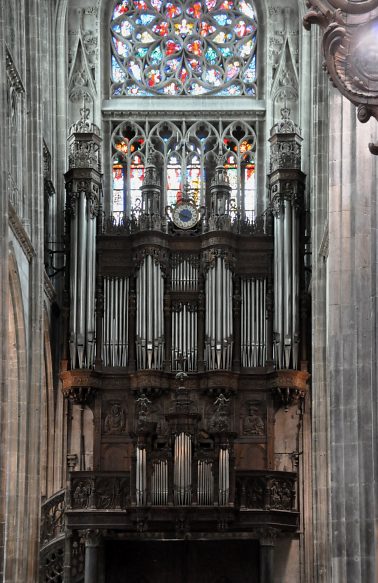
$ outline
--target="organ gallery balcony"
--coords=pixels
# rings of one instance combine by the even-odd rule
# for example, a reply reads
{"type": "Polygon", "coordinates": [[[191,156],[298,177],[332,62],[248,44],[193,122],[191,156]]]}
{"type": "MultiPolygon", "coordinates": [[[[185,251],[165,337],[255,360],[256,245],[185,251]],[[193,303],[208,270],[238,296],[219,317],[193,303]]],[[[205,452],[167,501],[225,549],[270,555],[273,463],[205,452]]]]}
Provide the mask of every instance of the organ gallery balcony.
{"type": "MultiPolygon", "coordinates": [[[[167,485],[166,492],[156,492],[156,482],[151,479],[147,480],[148,488],[142,497],[132,486],[132,477],[130,472],[106,472],[78,471],[70,473],[69,488],[66,494],[66,523],[69,529],[109,529],[131,534],[136,532],[165,533],[197,533],[207,530],[234,533],[249,532],[262,527],[272,528],[285,532],[294,532],[298,525],[298,514],[296,496],[297,474],[291,471],[235,471],[235,483],[230,485],[230,491],[225,495],[220,484],[215,487],[216,477],[211,472],[200,489],[198,479],[196,484],[192,484],[185,499],[179,498],[174,479],[167,485]],[[212,488],[205,493],[206,484],[210,484],[212,488]]],[[[159,482],[164,488],[164,479],[159,482]]]]}

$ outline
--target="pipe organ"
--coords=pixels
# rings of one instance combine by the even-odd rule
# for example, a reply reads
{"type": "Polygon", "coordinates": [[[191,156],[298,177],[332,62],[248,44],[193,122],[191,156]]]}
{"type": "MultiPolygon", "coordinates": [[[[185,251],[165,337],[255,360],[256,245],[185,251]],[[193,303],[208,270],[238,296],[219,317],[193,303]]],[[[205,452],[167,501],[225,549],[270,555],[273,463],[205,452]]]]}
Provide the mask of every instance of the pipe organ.
{"type": "Polygon", "coordinates": [[[128,308],[129,286],[129,278],[121,277],[105,277],[103,281],[104,297],[104,311],[102,341],[102,358],[104,366],[109,367],[123,367],[127,366],[128,360],[128,308]]]}
{"type": "Polygon", "coordinates": [[[89,111],[84,107],[81,111],[81,120],[72,125],[68,142],[69,152],[69,169],[65,176],[67,196],[67,234],[69,238],[69,282],[68,286],[70,306],[69,319],[69,349],[71,368],[87,368],[93,366],[95,355],[95,270],[96,248],[96,217],[98,213],[101,182],[99,149],[100,147],[99,128],[88,121],[89,111]]]}
{"type": "Polygon", "coordinates": [[[254,367],[265,366],[266,360],[267,317],[266,310],[266,303],[267,283],[266,279],[253,278],[251,279],[243,279],[241,283],[241,361],[242,367],[254,367]]]}
{"type": "Polygon", "coordinates": [[[182,432],[175,436],[174,443],[174,503],[180,506],[191,504],[192,484],[192,443],[191,436],[182,432]]]}
{"type": "Polygon", "coordinates": [[[153,259],[151,255],[147,254],[143,260],[139,268],[136,279],[136,333],[137,365],[138,369],[162,369],[164,360],[164,314],[163,310],[164,288],[164,281],[161,266],[159,262],[153,259]]]}
{"type": "Polygon", "coordinates": [[[289,110],[282,109],[282,120],[272,128],[270,140],[271,144],[271,171],[269,177],[271,204],[274,220],[274,234],[275,238],[274,253],[274,358],[278,369],[297,369],[299,362],[300,323],[299,303],[301,270],[300,263],[303,252],[300,248],[303,228],[302,214],[304,185],[305,177],[301,170],[301,139],[299,129],[289,117],[289,110]]]}
{"type": "Polygon", "coordinates": [[[171,365],[173,370],[179,370],[180,366],[180,359],[184,358],[187,371],[197,371],[197,312],[196,305],[188,303],[176,302],[172,308],[172,361],[171,365]]]}
{"type": "Polygon", "coordinates": [[[194,537],[221,532],[225,539],[270,530],[296,537],[299,518],[297,473],[304,475],[301,456],[302,406],[285,417],[287,409],[305,397],[309,375],[305,367],[305,319],[298,300],[304,293],[304,243],[303,210],[304,176],[300,170],[300,132],[286,114],[272,130],[268,209],[254,223],[233,207],[228,176],[221,151],[215,167],[207,166],[206,207],[199,207],[183,188],[182,197],[163,214],[164,184],[158,164],[161,157],[149,153],[140,211],[124,222],[106,219],[98,212],[100,180],[98,156],[99,137],[87,121],[72,130],[72,160],[66,176],[69,257],[66,292],[71,304],[66,330],[66,360],[61,377],[67,404],[67,448],[70,471],[66,523],[71,530],[102,529],[120,542],[147,532],[151,539],[182,537],[190,530],[194,537]],[[88,443],[93,444],[87,466],[75,467],[75,460],[87,455],[88,443]],[[80,156],[81,147],[94,154],[83,167],[80,156]],[[74,436],[80,426],[80,441],[74,436]]]}
{"type": "Polygon", "coordinates": [[[205,285],[206,307],[205,330],[205,360],[208,370],[231,370],[232,360],[233,335],[232,300],[233,293],[232,276],[231,270],[224,257],[218,254],[215,258],[213,263],[207,273],[205,285]]]}

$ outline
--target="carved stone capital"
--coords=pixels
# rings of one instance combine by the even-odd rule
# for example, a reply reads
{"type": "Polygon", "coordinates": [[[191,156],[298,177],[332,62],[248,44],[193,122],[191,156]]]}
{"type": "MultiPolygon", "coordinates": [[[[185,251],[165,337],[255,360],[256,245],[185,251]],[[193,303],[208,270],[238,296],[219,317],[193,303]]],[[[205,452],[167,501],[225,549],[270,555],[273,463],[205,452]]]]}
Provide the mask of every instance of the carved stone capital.
{"type": "Polygon", "coordinates": [[[276,540],[279,536],[281,532],[277,529],[269,527],[263,527],[261,528],[256,530],[256,534],[259,539],[260,543],[260,545],[265,546],[274,546],[276,540]]]}
{"type": "Polygon", "coordinates": [[[85,538],[85,546],[88,547],[97,547],[101,544],[102,538],[102,534],[100,530],[96,529],[87,529],[84,534],[85,538]]]}
{"type": "Polygon", "coordinates": [[[81,386],[79,387],[68,387],[65,389],[63,389],[63,393],[64,397],[72,401],[74,404],[84,406],[89,404],[92,400],[97,390],[91,387],[85,387],[81,386]]]}

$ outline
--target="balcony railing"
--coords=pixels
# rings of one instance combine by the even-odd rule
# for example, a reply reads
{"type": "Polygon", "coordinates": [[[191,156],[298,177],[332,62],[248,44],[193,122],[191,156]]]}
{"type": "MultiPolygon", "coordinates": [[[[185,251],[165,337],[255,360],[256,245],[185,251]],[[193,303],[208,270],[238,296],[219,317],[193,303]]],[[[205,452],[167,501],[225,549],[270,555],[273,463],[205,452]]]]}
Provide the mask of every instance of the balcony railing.
{"type": "MultiPolygon", "coordinates": [[[[78,471],[71,474],[71,489],[69,495],[70,499],[67,503],[67,508],[71,510],[124,510],[138,506],[144,507],[163,506],[175,506],[175,496],[169,496],[170,504],[162,504],[162,499],[151,493],[142,498],[147,502],[137,503],[137,496],[131,491],[130,472],[117,473],[105,472],[78,471]]],[[[296,497],[296,473],[290,472],[266,471],[236,471],[236,478],[235,495],[229,498],[225,506],[232,506],[241,511],[246,510],[279,510],[293,512],[297,512],[296,497]]],[[[203,506],[210,507],[208,499],[204,502],[202,496],[191,496],[194,501],[184,506],[203,506]]],[[[222,506],[221,499],[214,492],[212,505],[217,507],[222,506]]],[[[59,524],[54,526],[50,519],[48,530],[50,532],[55,528],[59,528],[59,524]]],[[[53,510],[56,506],[52,504],[49,516],[53,510]]],[[[169,500],[167,495],[163,500],[169,500]]]]}
{"type": "Polygon", "coordinates": [[[64,534],[64,518],[66,502],[65,501],[65,490],[61,490],[42,503],[41,520],[41,547],[47,545],[50,541],[55,539],[64,534]]]}

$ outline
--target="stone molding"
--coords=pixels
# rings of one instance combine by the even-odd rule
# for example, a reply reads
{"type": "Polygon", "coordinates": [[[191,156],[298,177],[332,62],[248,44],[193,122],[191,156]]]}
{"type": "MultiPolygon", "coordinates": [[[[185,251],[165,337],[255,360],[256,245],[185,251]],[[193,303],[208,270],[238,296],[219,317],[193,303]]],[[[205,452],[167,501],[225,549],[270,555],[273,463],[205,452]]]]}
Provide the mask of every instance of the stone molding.
{"type": "Polygon", "coordinates": [[[44,291],[47,298],[50,302],[51,304],[56,298],[56,292],[54,287],[45,270],[44,275],[44,291]]]}
{"type": "Polygon", "coordinates": [[[6,50],[6,70],[11,86],[19,93],[25,93],[25,90],[22,81],[21,77],[16,67],[12,58],[11,54],[7,48],[6,50]]]}
{"type": "Polygon", "coordinates": [[[30,238],[22,224],[14,208],[10,202],[8,203],[9,221],[9,225],[13,233],[20,245],[29,263],[35,255],[35,250],[30,238]]]}

